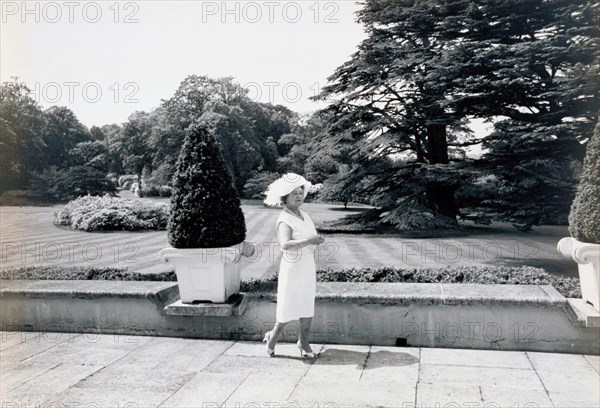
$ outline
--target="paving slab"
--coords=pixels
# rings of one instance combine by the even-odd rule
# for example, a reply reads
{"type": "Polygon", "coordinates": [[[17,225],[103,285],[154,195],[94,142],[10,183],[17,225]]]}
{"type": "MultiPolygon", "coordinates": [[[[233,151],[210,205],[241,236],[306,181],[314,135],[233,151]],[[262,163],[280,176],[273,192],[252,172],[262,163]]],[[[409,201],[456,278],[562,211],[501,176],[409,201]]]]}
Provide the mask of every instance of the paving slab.
{"type": "Polygon", "coordinates": [[[36,336],[28,338],[26,342],[21,342],[5,349],[0,351],[0,363],[5,364],[16,363],[34,356],[52,348],[66,341],[72,340],[78,336],[70,333],[35,333],[38,335],[36,336]]]}
{"type": "Polygon", "coordinates": [[[71,339],[67,339],[66,342],[76,346],[81,345],[79,346],[95,345],[107,348],[130,351],[138,348],[141,346],[157,339],[156,337],[148,336],[141,336],[125,334],[117,334],[83,333],[76,336],[71,339]]]}
{"type": "Polygon", "coordinates": [[[517,390],[505,387],[483,386],[480,387],[481,392],[484,404],[498,408],[532,407],[552,407],[553,405],[546,391],[538,389],[530,389],[532,390],[523,389],[517,390]]]}
{"type": "Polygon", "coordinates": [[[155,390],[147,388],[133,387],[129,384],[123,385],[118,385],[110,384],[100,388],[80,387],[72,387],[63,393],[57,394],[45,402],[45,406],[49,408],[70,406],[75,407],[114,408],[118,407],[125,408],[148,408],[157,407],[170,397],[174,391],[165,389],[155,390]]]}
{"type": "Polygon", "coordinates": [[[505,351],[477,350],[458,349],[436,348],[422,348],[421,361],[424,364],[456,365],[461,366],[494,367],[532,369],[531,364],[525,352],[505,351]]]}
{"type": "Polygon", "coordinates": [[[329,406],[334,407],[409,407],[414,406],[416,384],[400,383],[393,381],[379,381],[375,386],[372,382],[345,378],[341,379],[333,377],[327,377],[313,378],[305,377],[300,382],[288,400],[289,404],[299,404],[300,406],[317,407],[329,406]]]}
{"type": "Polygon", "coordinates": [[[360,377],[361,381],[371,381],[375,382],[385,380],[391,380],[399,382],[416,384],[418,377],[420,352],[420,348],[406,348],[388,347],[372,346],[365,365],[360,377]]]}
{"type": "Polygon", "coordinates": [[[278,356],[270,357],[265,353],[264,357],[232,356],[222,355],[206,367],[202,372],[211,373],[220,373],[224,374],[233,373],[237,375],[245,377],[251,374],[272,375],[276,376],[284,373],[291,376],[302,376],[306,374],[313,362],[312,360],[296,357],[278,356]]]}
{"type": "Polygon", "coordinates": [[[169,391],[174,392],[191,379],[193,375],[185,371],[179,370],[167,370],[162,368],[150,370],[139,369],[129,366],[110,365],[79,382],[75,387],[82,388],[96,388],[100,389],[104,386],[123,386],[127,385],[134,388],[146,389],[156,391],[169,391]]]}
{"type": "Polygon", "coordinates": [[[240,385],[226,401],[227,406],[250,406],[253,404],[263,405],[266,403],[277,406],[285,406],[289,397],[295,389],[303,376],[249,374],[240,385]]]}
{"type": "Polygon", "coordinates": [[[234,342],[228,341],[200,340],[193,340],[175,354],[171,354],[165,359],[161,359],[157,367],[161,369],[186,371],[196,373],[203,370],[234,344],[234,342]]]}
{"type": "Polygon", "coordinates": [[[555,407],[561,407],[593,408],[597,408],[600,404],[600,400],[598,396],[586,395],[581,395],[571,391],[557,392],[549,391],[549,396],[551,400],[555,407]]]}
{"type": "Polygon", "coordinates": [[[27,338],[35,337],[37,333],[25,332],[12,332],[4,331],[0,333],[0,352],[8,348],[18,344],[24,343],[29,339],[27,338]]]}
{"type": "Polygon", "coordinates": [[[559,404],[566,405],[570,404],[569,397],[573,403],[578,402],[593,401],[600,402],[600,382],[598,379],[598,373],[595,369],[584,356],[580,355],[527,352],[528,355],[539,377],[553,400],[564,401],[559,404]]]}
{"type": "Polygon", "coordinates": [[[476,407],[482,405],[482,399],[480,389],[477,385],[457,384],[435,384],[419,383],[417,387],[416,406],[420,408],[433,407],[437,408],[446,406],[451,407],[471,406],[476,407]]]}
{"type": "MultiPolygon", "coordinates": [[[[268,357],[266,350],[266,343],[264,342],[259,343],[255,342],[238,341],[225,351],[224,355],[229,356],[238,356],[261,357],[268,357]]],[[[283,342],[278,342],[275,348],[275,355],[278,357],[300,357],[299,350],[295,343],[283,342]]],[[[318,351],[322,349],[323,345],[318,343],[311,343],[312,351],[318,351]]]]}
{"type": "Polygon", "coordinates": [[[4,389],[2,393],[4,407],[11,403],[24,404],[27,406],[38,406],[51,399],[55,394],[63,392],[75,385],[85,378],[102,369],[105,366],[99,365],[61,364],[35,377],[23,382],[18,386],[4,392],[4,389]]]}
{"type": "Polygon", "coordinates": [[[306,376],[310,378],[337,378],[341,380],[354,380],[358,381],[361,377],[370,350],[370,346],[340,345],[325,345],[319,352],[319,356],[311,367],[306,376]]]}
{"type": "Polygon", "coordinates": [[[523,389],[527,389],[544,390],[543,385],[533,369],[522,369],[504,368],[482,367],[463,366],[449,365],[449,366],[430,364],[421,364],[419,376],[419,381],[424,383],[435,384],[446,384],[450,383],[483,386],[506,387],[518,390],[523,389]]]}
{"type": "Polygon", "coordinates": [[[6,364],[3,362],[0,363],[0,389],[2,393],[17,387],[61,365],[63,363],[55,360],[48,360],[44,361],[31,363],[20,363],[6,364]]]}
{"type": "Polygon", "coordinates": [[[151,341],[134,350],[118,361],[115,365],[124,366],[129,365],[134,368],[139,369],[165,369],[182,370],[188,372],[199,372],[214,360],[233,344],[234,342],[191,339],[159,338],[155,338],[151,341]]]}
{"type": "Polygon", "coordinates": [[[232,395],[245,379],[247,377],[241,375],[229,373],[208,373],[202,372],[197,374],[160,405],[161,408],[181,407],[184,408],[196,408],[204,403],[206,407],[211,405],[221,407],[230,395],[232,395]]]}
{"type": "Polygon", "coordinates": [[[122,358],[130,352],[122,349],[114,349],[102,344],[97,344],[75,345],[64,342],[60,344],[20,361],[25,362],[40,362],[49,360],[52,361],[65,361],[77,365],[99,365],[103,366],[108,365],[122,358]]]}
{"type": "Polygon", "coordinates": [[[598,373],[600,373],[600,356],[598,355],[585,355],[586,360],[591,364],[598,373]]]}
{"type": "Polygon", "coordinates": [[[50,396],[37,393],[33,392],[28,392],[24,394],[9,391],[7,392],[0,392],[0,406],[6,408],[29,407],[42,407],[45,401],[47,401],[50,396]]]}
{"type": "Polygon", "coordinates": [[[122,365],[132,365],[136,366],[140,369],[152,369],[167,361],[172,357],[182,352],[188,345],[193,344],[194,339],[168,338],[155,337],[150,341],[142,345],[128,354],[118,362],[122,365]]]}

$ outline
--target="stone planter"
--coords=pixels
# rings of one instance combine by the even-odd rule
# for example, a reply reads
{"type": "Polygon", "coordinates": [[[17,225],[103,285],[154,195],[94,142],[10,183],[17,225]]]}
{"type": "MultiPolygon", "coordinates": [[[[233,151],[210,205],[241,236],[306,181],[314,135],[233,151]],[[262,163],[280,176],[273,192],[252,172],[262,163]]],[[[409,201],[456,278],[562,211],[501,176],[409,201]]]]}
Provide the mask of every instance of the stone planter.
{"type": "Polygon", "coordinates": [[[559,252],[566,257],[571,257],[576,261],[578,265],[582,296],[583,300],[591,304],[596,310],[600,311],[600,245],[587,243],[579,241],[573,238],[564,238],[559,241],[557,248],[559,252]]]}
{"type": "Polygon", "coordinates": [[[166,263],[172,263],[175,267],[181,299],[182,303],[205,302],[224,303],[233,295],[239,292],[241,277],[241,262],[242,256],[251,256],[254,252],[254,247],[246,241],[235,246],[220,248],[202,248],[186,249],[166,248],[160,251],[161,260],[166,263]]]}

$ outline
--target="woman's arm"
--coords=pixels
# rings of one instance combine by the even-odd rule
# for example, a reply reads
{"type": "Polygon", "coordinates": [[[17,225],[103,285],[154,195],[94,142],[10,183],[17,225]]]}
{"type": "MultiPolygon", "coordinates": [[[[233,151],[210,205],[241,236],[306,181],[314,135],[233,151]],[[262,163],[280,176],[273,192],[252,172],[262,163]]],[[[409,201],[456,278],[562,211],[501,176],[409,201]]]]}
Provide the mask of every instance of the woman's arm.
{"type": "Polygon", "coordinates": [[[312,245],[317,245],[321,244],[325,240],[321,235],[316,235],[307,239],[301,240],[292,240],[292,231],[290,227],[282,222],[278,224],[277,230],[278,238],[283,250],[287,250],[291,248],[295,248],[300,249],[312,245]]]}

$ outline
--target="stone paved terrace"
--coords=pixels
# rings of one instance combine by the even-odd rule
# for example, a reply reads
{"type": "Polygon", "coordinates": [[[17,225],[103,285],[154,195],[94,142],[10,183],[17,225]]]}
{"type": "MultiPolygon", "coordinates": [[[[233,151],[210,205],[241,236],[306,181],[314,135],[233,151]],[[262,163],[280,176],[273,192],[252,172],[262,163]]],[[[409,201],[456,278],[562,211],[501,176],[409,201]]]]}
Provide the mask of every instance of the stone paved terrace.
{"type": "Polygon", "coordinates": [[[287,343],[276,346],[277,357],[267,357],[262,343],[112,335],[20,332],[3,332],[0,344],[1,405],[8,408],[46,407],[125,407],[130,408],[153,407],[344,407],[348,406],[411,407],[600,407],[600,357],[572,354],[427,348],[410,348],[313,344],[314,349],[320,351],[320,358],[313,360],[299,358],[297,346],[287,343]]]}

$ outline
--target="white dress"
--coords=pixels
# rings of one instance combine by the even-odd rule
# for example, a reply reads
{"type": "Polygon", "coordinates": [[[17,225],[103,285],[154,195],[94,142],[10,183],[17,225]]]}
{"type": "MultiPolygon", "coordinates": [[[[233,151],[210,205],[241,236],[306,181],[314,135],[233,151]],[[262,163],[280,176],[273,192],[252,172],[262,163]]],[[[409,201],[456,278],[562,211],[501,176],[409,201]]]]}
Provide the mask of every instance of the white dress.
{"type": "MultiPolygon", "coordinates": [[[[281,250],[282,254],[278,278],[276,321],[282,323],[314,316],[314,310],[316,286],[316,268],[314,256],[315,245],[298,248],[291,247],[286,250],[281,250]]],[[[300,210],[303,220],[285,211],[280,214],[276,222],[276,229],[281,222],[287,224],[292,230],[292,240],[304,240],[317,234],[313,221],[308,214],[300,210]]]]}

